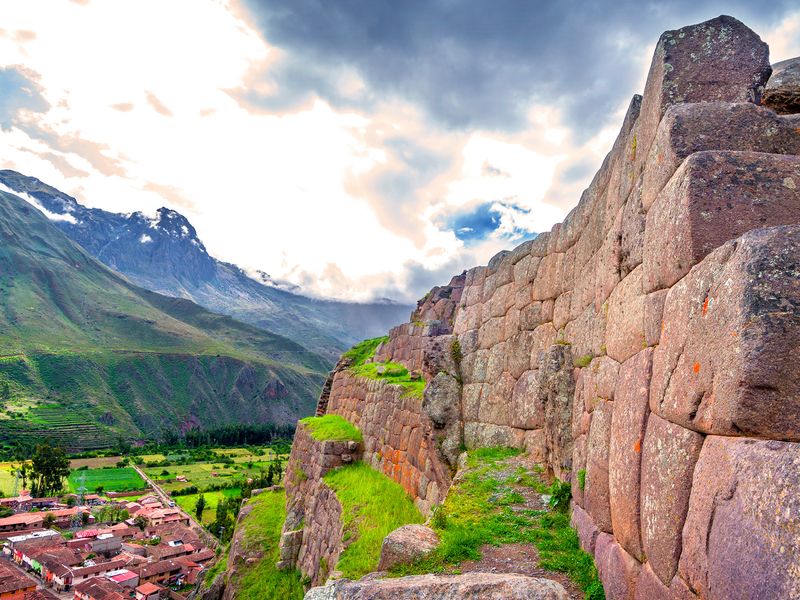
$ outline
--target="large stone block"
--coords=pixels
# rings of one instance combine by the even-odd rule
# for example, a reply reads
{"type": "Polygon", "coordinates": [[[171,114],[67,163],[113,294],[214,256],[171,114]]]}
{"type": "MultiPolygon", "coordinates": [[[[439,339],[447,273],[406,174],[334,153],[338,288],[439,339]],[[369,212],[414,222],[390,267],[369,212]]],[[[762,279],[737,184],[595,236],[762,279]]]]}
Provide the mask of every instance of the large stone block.
{"type": "Polygon", "coordinates": [[[800,57],[796,57],[772,65],[773,71],[763,94],[763,104],[779,114],[789,114],[800,113],[800,57]]]}
{"type": "Polygon", "coordinates": [[[641,454],[649,408],[649,389],[652,361],[652,349],[648,347],[626,361],[620,368],[611,427],[609,458],[609,484],[612,524],[615,537],[625,550],[640,561],[644,559],[641,543],[640,526],[640,478],[641,454]]]}
{"type": "Polygon", "coordinates": [[[588,553],[593,555],[595,551],[595,546],[597,538],[600,532],[594,524],[590,516],[580,506],[573,506],[571,521],[571,525],[577,532],[581,548],[588,553]]]}
{"type": "Polygon", "coordinates": [[[644,564],[641,569],[639,578],[637,584],[635,600],[696,600],[697,596],[691,592],[682,580],[677,575],[673,580],[670,586],[665,586],[657,577],[648,564],[644,564]]]}
{"type": "Polygon", "coordinates": [[[594,411],[591,424],[588,441],[587,460],[584,496],[585,508],[601,531],[609,532],[613,531],[612,526],[608,478],[608,466],[610,434],[613,410],[613,403],[608,401],[600,400],[594,411]]]}
{"type": "Polygon", "coordinates": [[[733,17],[721,16],[702,23],[663,33],[656,46],[646,83],[637,124],[637,155],[646,156],[658,125],[669,106],[682,103],[715,102],[759,102],[761,94],[771,72],[768,47],[754,32],[733,17]]]}
{"type": "Polygon", "coordinates": [[[797,124],[789,117],[782,117],[767,109],[749,103],[737,104],[708,102],[704,103],[679,105],[670,108],[662,121],[648,159],[642,182],[642,201],[644,209],[649,210],[662,190],[685,158],[696,152],[716,150],[749,151],[779,154],[800,154],[800,137],[796,130],[797,124]]]}
{"type": "Polygon", "coordinates": [[[645,296],[643,290],[643,270],[640,265],[630,273],[614,290],[608,300],[608,311],[606,331],[606,344],[608,356],[619,362],[623,362],[641,350],[645,345],[645,329],[644,318],[645,296]]]}
{"type": "Polygon", "coordinates": [[[545,409],[543,405],[539,400],[538,370],[528,370],[520,376],[515,385],[512,394],[510,417],[510,426],[522,429],[538,429],[544,426],[545,409]]]}
{"type": "Polygon", "coordinates": [[[703,441],[702,435],[664,420],[650,413],[642,452],[641,477],[641,529],[643,550],[653,570],[666,586],[676,573],[681,550],[681,533],[686,515],[692,483],[692,475],[703,441]]]}
{"type": "Polygon", "coordinates": [[[647,214],[647,226],[645,236],[644,289],[649,291],[672,286],[705,256],[728,240],[733,239],[752,229],[800,222],[800,157],[750,152],[709,151],[692,154],[682,163],[647,214]]]}
{"type": "Polygon", "coordinates": [[[638,580],[641,569],[641,564],[631,556],[617,543],[612,535],[604,533],[598,535],[595,547],[595,559],[599,575],[604,587],[606,598],[610,600],[634,600],[638,580]]]}
{"type": "Polygon", "coordinates": [[[671,289],[667,296],[661,342],[655,352],[651,393],[651,410],[676,423],[706,433],[800,440],[800,355],[800,226],[794,225],[752,231],[714,251],[671,289]]]}
{"type": "Polygon", "coordinates": [[[703,598],[747,599],[752,598],[800,598],[800,493],[800,444],[784,442],[709,436],[705,443],[695,470],[688,516],[683,529],[683,553],[680,563],[680,573],[703,598]]]}

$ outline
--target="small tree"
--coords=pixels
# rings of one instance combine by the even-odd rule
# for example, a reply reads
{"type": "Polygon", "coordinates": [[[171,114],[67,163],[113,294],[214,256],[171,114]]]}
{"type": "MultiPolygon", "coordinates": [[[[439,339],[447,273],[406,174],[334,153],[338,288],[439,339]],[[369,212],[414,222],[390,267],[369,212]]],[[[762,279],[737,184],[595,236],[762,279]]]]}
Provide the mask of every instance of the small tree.
{"type": "Polygon", "coordinates": [[[37,445],[33,457],[30,477],[32,495],[44,497],[58,494],[64,487],[63,481],[70,474],[69,463],[65,450],[59,447],[51,447],[48,442],[41,445],[37,445]]]}
{"type": "Polygon", "coordinates": [[[206,501],[202,493],[198,498],[195,505],[195,514],[198,521],[201,521],[204,510],[206,506],[206,501]]]}
{"type": "Polygon", "coordinates": [[[43,526],[46,530],[47,529],[51,528],[55,522],[55,516],[51,514],[48,513],[44,518],[43,522],[43,526]]]}
{"type": "Polygon", "coordinates": [[[87,512],[82,512],[81,515],[81,522],[84,526],[88,524],[90,520],[90,514],[87,512]]]}
{"type": "Polygon", "coordinates": [[[148,520],[143,516],[140,515],[135,518],[135,525],[140,528],[140,530],[144,531],[148,524],[148,520]]]}

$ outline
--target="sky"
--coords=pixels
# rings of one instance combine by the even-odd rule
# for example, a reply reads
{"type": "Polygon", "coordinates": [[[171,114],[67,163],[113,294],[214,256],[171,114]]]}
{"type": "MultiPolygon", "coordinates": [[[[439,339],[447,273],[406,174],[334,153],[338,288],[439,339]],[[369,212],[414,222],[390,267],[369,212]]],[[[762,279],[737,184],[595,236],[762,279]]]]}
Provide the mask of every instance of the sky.
{"type": "Polygon", "coordinates": [[[152,212],[164,205],[188,216],[212,256],[296,285],[306,294],[355,300],[382,298],[410,301],[459,272],[552,227],[574,206],[613,142],[632,94],[640,93],[659,33],[727,13],[747,23],[770,45],[772,63],[800,54],[800,7],[794,2],[680,0],[675,2],[474,0],[3,0],[0,10],[0,166],[40,178],[89,206],[119,212],[152,212]]]}

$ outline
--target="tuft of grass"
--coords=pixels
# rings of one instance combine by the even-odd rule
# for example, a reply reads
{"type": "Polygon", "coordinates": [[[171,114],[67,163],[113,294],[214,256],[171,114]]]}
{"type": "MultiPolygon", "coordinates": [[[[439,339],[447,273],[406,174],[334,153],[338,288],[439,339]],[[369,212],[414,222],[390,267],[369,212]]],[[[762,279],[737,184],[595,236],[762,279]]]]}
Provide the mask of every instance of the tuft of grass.
{"type": "Polygon", "coordinates": [[[383,539],[388,533],[403,525],[423,522],[424,518],[405,491],[399,484],[363,463],[357,462],[331,471],[324,476],[325,483],[333,489],[342,506],[344,540],[349,542],[339,558],[336,568],[347,578],[356,579],[377,569],[383,539]]]}
{"type": "Polygon", "coordinates": [[[253,566],[244,566],[233,575],[232,585],[237,591],[236,596],[237,600],[260,600],[266,598],[279,598],[289,600],[301,600],[304,596],[304,589],[299,571],[281,571],[276,568],[276,563],[279,559],[279,544],[283,523],[286,517],[285,506],[285,494],[283,490],[264,492],[248,501],[253,511],[241,522],[244,529],[242,544],[245,551],[256,550],[263,552],[262,558],[253,566]]]}
{"type": "Polygon", "coordinates": [[[368,339],[358,343],[347,351],[341,356],[344,358],[349,358],[352,362],[351,366],[359,366],[365,363],[366,360],[373,357],[377,348],[380,344],[389,340],[389,336],[384,336],[382,337],[368,339]]]}
{"type": "Polygon", "coordinates": [[[574,361],[574,366],[583,368],[589,365],[594,358],[593,354],[590,353],[579,357],[574,361]]]}
{"type": "Polygon", "coordinates": [[[577,476],[578,484],[580,489],[583,490],[585,489],[586,481],[586,473],[587,473],[586,469],[582,469],[577,472],[577,476]]]}
{"type": "Polygon", "coordinates": [[[452,341],[451,346],[451,356],[457,366],[460,366],[463,358],[463,353],[461,347],[460,342],[457,338],[452,341]]]}
{"type": "Polygon", "coordinates": [[[421,378],[412,380],[408,369],[402,364],[389,361],[382,363],[367,363],[357,366],[351,367],[351,371],[356,375],[362,377],[379,380],[384,380],[392,384],[399,385],[405,389],[405,395],[422,398],[425,386],[425,381],[421,378]],[[382,372],[378,372],[380,367],[382,372]]]}
{"type": "Polygon", "coordinates": [[[304,425],[314,440],[321,441],[354,441],[359,442],[363,441],[362,435],[358,428],[339,415],[333,414],[327,414],[320,417],[308,417],[300,420],[300,423],[304,425]]]}
{"type": "Polygon", "coordinates": [[[481,448],[468,452],[467,469],[451,488],[445,501],[435,512],[431,524],[440,536],[441,544],[433,553],[412,565],[397,566],[391,575],[417,574],[457,570],[459,562],[480,559],[480,547],[486,544],[498,546],[513,543],[530,543],[536,546],[540,556],[540,567],[565,573],[583,590],[588,600],[603,600],[604,594],[592,557],[580,548],[576,532],[570,527],[568,512],[559,510],[532,510],[521,507],[525,497],[517,491],[521,486],[533,488],[537,493],[552,493],[552,487],[547,485],[537,476],[540,470],[520,467],[510,471],[507,459],[519,455],[521,450],[509,448],[481,448]]]}

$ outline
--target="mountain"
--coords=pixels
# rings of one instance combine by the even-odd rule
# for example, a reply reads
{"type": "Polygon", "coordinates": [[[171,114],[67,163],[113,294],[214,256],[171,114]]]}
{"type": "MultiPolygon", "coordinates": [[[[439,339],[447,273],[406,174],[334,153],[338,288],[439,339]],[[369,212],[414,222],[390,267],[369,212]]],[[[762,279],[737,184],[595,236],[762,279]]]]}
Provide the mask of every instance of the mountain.
{"type": "Polygon", "coordinates": [[[73,198],[37,179],[4,169],[0,174],[0,183],[13,192],[25,194],[42,208],[56,226],[93,256],[140,286],[166,295],[190,299],[204,307],[287,337],[334,362],[341,352],[360,340],[381,335],[392,326],[405,321],[414,307],[393,302],[352,303],[314,299],[276,287],[275,282],[264,273],[251,276],[238,267],[211,257],[191,224],[183,215],[166,208],[160,208],[154,218],[141,213],[121,214],[84,207],[73,198]]]}
{"type": "Polygon", "coordinates": [[[0,190],[0,441],[4,444],[53,438],[74,449],[109,446],[120,436],[135,440],[153,437],[161,428],[182,429],[237,423],[271,423],[285,426],[312,412],[328,366],[327,360],[287,338],[209,311],[188,300],[161,295],[136,286],[89,255],[27,201],[0,190]]]}

